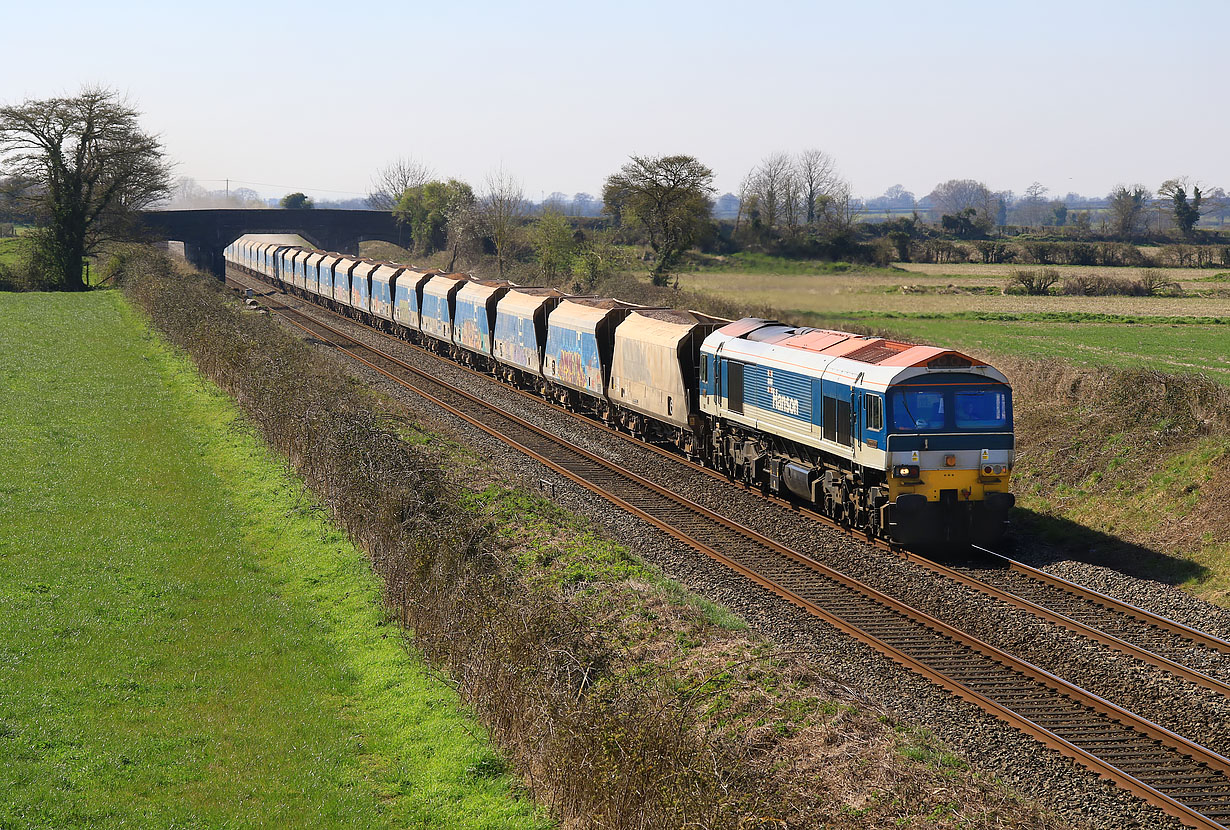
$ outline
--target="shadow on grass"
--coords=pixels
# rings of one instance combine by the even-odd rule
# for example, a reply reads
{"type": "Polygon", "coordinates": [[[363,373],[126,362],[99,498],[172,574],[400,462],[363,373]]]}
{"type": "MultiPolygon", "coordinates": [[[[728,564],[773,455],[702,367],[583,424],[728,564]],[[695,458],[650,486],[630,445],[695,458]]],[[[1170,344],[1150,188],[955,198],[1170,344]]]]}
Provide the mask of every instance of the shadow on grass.
{"type": "Polygon", "coordinates": [[[1200,583],[1212,575],[1210,569],[1188,559],[1148,548],[1092,529],[1073,521],[1017,507],[1012,514],[1012,538],[1015,550],[1003,550],[1010,555],[1026,551],[1032,554],[1033,564],[1043,566],[1062,560],[1073,560],[1108,568],[1131,576],[1177,586],[1187,582],[1200,583]]]}

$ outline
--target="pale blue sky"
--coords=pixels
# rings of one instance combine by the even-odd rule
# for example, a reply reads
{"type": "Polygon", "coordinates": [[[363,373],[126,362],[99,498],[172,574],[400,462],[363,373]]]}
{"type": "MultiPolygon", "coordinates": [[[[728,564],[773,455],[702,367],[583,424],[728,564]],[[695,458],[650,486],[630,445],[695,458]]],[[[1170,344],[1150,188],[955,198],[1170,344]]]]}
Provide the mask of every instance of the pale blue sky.
{"type": "Polygon", "coordinates": [[[1227,42],[1230,37],[1230,2],[823,2],[539,2],[218,2],[183,5],[122,0],[82,3],[37,0],[6,7],[0,65],[0,102],[74,92],[84,83],[102,83],[127,92],[185,174],[213,189],[226,177],[273,196],[295,188],[334,198],[365,193],[372,171],[399,155],[415,156],[442,174],[478,183],[499,165],[522,180],[532,199],[553,191],[600,193],[602,180],[632,154],[690,153],[715,169],[719,190],[734,190],[744,173],[768,153],[817,147],[831,153],[859,196],[874,196],[898,182],[922,197],[940,180],[969,177],[1018,193],[1036,179],[1056,193],[1104,194],[1117,183],[1140,181],[1152,188],[1178,174],[1230,190],[1227,42]]]}

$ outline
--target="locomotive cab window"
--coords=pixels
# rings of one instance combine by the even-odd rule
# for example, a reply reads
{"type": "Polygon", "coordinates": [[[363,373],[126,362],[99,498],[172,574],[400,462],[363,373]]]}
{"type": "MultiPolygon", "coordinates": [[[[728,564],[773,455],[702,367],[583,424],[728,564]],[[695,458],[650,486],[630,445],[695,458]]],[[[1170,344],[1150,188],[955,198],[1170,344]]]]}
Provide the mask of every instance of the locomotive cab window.
{"type": "Polygon", "coordinates": [[[946,426],[946,416],[947,410],[944,391],[914,391],[898,390],[892,394],[892,422],[894,429],[908,431],[930,431],[942,429],[946,426]]]}
{"type": "Polygon", "coordinates": [[[863,417],[865,429],[869,431],[880,431],[883,427],[883,406],[882,399],[874,395],[868,394],[863,395],[863,417]]]}
{"type": "Polygon", "coordinates": [[[700,379],[702,383],[708,383],[709,367],[709,358],[705,356],[701,359],[700,374],[700,379]]]}
{"type": "Polygon", "coordinates": [[[978,429],[1001,428],[1006,427],[1008,418],[1007,405],[1007,396],[1003,391],[994,389],[959,391],[954,392],[954,412],[957,427],[961,429],[978,429]]]}

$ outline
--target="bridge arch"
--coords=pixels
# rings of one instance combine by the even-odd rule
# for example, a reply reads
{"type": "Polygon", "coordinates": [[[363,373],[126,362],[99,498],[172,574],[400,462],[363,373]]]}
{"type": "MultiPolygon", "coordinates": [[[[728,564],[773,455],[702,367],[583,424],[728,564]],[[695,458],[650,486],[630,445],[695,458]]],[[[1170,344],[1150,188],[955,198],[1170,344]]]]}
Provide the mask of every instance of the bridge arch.
{"type": "Polygon", "coordinates": [[[360,241],[374,239],[400,244],[409,239],[408,229],[398,224],[388,211],[319,209],[301,210],[267,209],[209,209],[189,210],[146,211],[141,214],[143,226],[158,237],[183,243],[186,257],[191,263],[220,277],[225,274],[224,248],[243,234],[298,234],[320,249],[358,255],[360,241]]]}

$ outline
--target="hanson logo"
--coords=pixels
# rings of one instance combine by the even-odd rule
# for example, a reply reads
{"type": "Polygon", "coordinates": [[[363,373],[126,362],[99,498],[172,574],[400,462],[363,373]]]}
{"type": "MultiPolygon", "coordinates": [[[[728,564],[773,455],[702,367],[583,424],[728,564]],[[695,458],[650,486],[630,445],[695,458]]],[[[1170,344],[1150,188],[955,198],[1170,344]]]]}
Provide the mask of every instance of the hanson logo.
{"type": "Polygon", "coordinates": [[[796,399],[779,393],[773,386],[773,369],[767,370],[767,391],[770,395],[772,408],[783,413],[791,415],[798,416],[800,409],[800,402],[796,399]]]}
{"type": "Polygon", "coordinates": [[[797,416],[799,413],[800,405],[798,400],[781,394],[774,389],[770,388],[773,408],[784,413],[797,416]]]}

